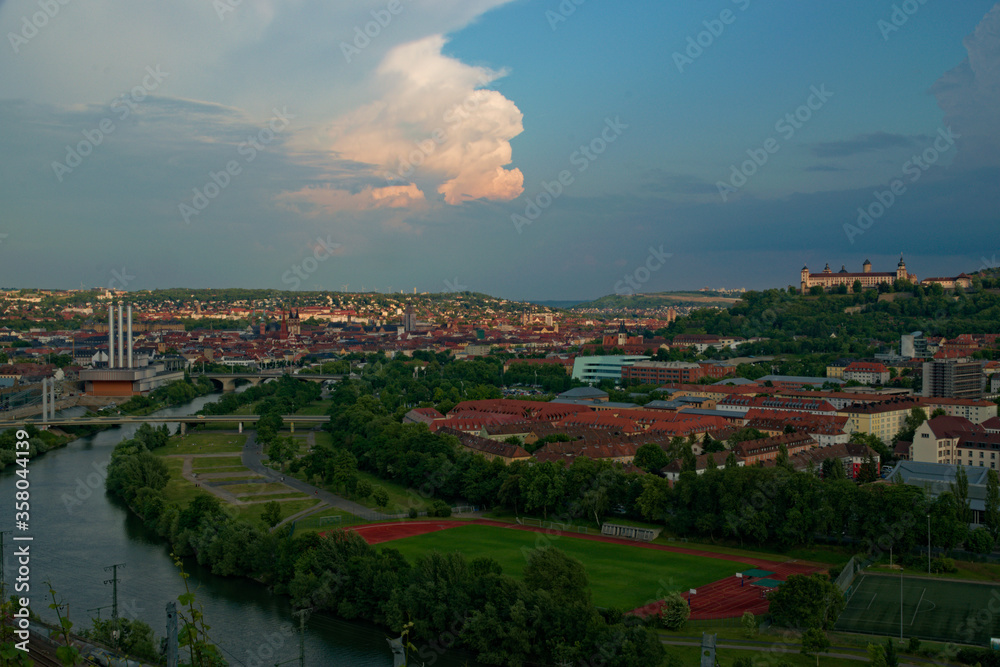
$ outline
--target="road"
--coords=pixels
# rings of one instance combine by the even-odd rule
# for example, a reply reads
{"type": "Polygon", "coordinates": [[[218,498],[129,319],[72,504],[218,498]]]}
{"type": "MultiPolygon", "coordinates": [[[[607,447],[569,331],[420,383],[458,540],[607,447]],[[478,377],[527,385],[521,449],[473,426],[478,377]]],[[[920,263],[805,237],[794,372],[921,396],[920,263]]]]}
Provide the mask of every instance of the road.
{"type": "Polygon", "coordinates": [[[244,466],[272,481],[281,483],[313,496],[336,508],[355,515],[365,515],[375,520],[392,520],[393,518],[362,505],[348,500],[288,475],[283,475],[263,465],[262,460],[262,446],[257,443],[255,431],[247,431],[247,439],[242,454],[242,462],[244,466]]]}
{"type": "MultiPolygon", "coordinates": [[[[742,640],[718,640],[717,649],[753,651],[759,653],[796,654],[801,653],[799,644],[787,643],[776,638],[773,642],[742,640]]],[[[855,647],[839,646],[831,646],[829,652],[820,654],[823,658],[828,657],[859,661],[868,664],[869,660],[866,650],[855,647]],[[852,653],[846,653],[837,651],[852,651],[852,653]]],[[[909,657],[905,659],[900,658],[899,667],[924,667],[928,665],[944,665],[948,667],[962,667],[951,663],[929,658],[909,657]]],[[[701,647],[700,638],[691,637],[674,640],[661,639],[661,644],[673,646],[684,646],[701,647]]]]}

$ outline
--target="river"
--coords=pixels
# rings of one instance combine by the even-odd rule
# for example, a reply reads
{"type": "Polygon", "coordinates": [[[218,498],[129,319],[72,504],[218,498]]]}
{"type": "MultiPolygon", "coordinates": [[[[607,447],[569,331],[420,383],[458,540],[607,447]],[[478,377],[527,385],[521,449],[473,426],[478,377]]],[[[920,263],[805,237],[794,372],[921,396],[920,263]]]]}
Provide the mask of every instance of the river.
{"type": "MultiPolygon", "coordinates": [[[[118,569],[119,616],[147,621],[159,638],[165,634],[166,604],[184,592],[182,578],[171,560],[167,544],[146,528],[122,503],[104,492],[104,476],[111,452],[117,443],[133,434],[137,426],[116,427],[78,440],[30,461],[31,503],[31,592],[32,608],[46,620],[55,621],[45,583],[49,579],[60,600],[69,604],[69,615],[77,630],[90,626],[91,617],[109,618],[112,598],[111,572],[104,569],[120,562],[126,566],[118,569]]],[[[231,665],[268,666],[286,662],[297,665],[299,653],[298,625],[287,597],[270,594],[264,587],[249,580],[216,577],[190,559],[184,565],[191,576],[188,581],[204,611],[210,635],[231,665]]],[[[314,614],[307,622],[304,635],[305,664],[310,666],[387,667],[393,664],[384,631],[376,626],[345,622],[323,614],[314,614]]],[[[189,415],[219,397],[217,393],[201,397],[185,405],[163,410],[156,415],[189,415]]],[[[13,503],[16,478],[11,467],[0,476],[0,496],[13,503]]],[[[7,582],[12,582],[16,568],[12,544],[7,535],[5,560],[7,582]]],[[[448,667],[463,664],[465,656],[445,654],[434,663],[448,667]]],[[[58,414],[69,416],[81,413],[83,408],[72,408],[58,414]]]]}

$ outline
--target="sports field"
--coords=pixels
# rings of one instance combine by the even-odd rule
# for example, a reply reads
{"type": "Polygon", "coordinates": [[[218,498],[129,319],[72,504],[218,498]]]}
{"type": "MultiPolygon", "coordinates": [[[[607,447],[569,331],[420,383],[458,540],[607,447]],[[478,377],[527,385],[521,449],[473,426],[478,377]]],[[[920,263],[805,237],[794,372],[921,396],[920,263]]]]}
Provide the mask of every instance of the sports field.
{"type": "Polygon", "coordinates": [[[582,562],[586,568],[595,605],[605,607],[614,607],[629,610],[664,596],[667,592],[696,588],[747,569],[747,564],[720,558],[696,556],[637,546],[555,535],[549,536],[514,528],[474,525],[460,525],[442,531],[385,542],[382,546],[397,549],[412,562],[422,555],[432,551],[445,553],[458,551],[470,559],[477,557],[491,557],[500,563],[505,573],[515,576],[522,574],[526,561],[522,548],[529,551],[539,545],[550,544],[582,562]]]}
{"type": "Polygon", "coordinates": [[[865,574],[857,580],[836,626],[839,630],[899,636],[901,613],[903,638],[913,637],[987,645],[990,637],[1000,637],[1000,586],[987,584],[945,580],[876,575],[865,574]]]}

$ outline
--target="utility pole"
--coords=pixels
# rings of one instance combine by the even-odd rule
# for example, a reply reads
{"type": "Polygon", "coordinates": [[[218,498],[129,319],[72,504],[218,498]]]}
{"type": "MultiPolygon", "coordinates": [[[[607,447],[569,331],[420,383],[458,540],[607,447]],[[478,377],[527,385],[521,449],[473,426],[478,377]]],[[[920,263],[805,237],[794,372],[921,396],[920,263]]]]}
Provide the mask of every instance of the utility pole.
{"type": "Polygon", "coordinates": [[[300,625],[300,640],[299,663],[300,667],[304,667],[305,664],[304,659],[304,633],[306,620],[311,610],[309,609],[303,609],[292,614],[299,617],[300,625]]]}
{"type": "Polygon", "coordinates": [[[178,667],[178,627],[177,620],[176,603],[172,601],[167,603],[166,607],[167,617],[167,635],[166,639],[167,647],[167,667],[178,667]]]}
{"type": "Polygon", "coordinates": [[[930,521],[931,516],[929,512],[927,515],[928,548],[928,554],[927,558],[928,568],[928,576],[931,572],[931,544],[930,521]]]}
{"type": "Polygon", "coordinates": [[[4,541],[3,536],[12,533],[11,529],[4,531],[0,531],[0,598],[6,601],[5,576],[5,564],[4,541]]]}
{"type": "Polygon", "coordinates": [[[113,575],[111,579],[103,581],[105,585],[111,583],[113,586],[112,623],[113,631],[112,629],[113,648],[117,650],[120,633],[119,628],[118,605],[117,586],[118,582],[117,571],[119,567],[124,568],[126,563],[119,563],[104,568],[104,571],[112,571],[113,575]]]}

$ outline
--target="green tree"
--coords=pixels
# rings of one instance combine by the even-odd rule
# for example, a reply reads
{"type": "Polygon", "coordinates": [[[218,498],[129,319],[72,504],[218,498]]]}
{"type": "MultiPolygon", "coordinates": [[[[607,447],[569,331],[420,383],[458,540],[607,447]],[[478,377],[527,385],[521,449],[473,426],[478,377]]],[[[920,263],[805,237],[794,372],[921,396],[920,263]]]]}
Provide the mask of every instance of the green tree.
{"type": "Polygon", "coordinates": [[[554,602],[561,605],[574,604],[589,605],[591,596],[586,571],[582,563],[578,560],[553,547],[541,547],[529,551],[523,574],[524,583],[531,590],[544,590],[550,593],[554,602]]]}
{"type": "Polygon", "coordinates": [[[884,651],[886,667],[898,667],[899,663],[895,645],[892,639],[889,637],[886,641],[884,651]]]}
{"type": "Polygon", "coordinates": [[[383,509],[386,507],[389,501],[389,495],[385,488],[381,486],[377,486],[372,493],[373,500],[378,508],[383,509]]]}
{"type": "Polygon", "coordinates": [[[682,628],[685,624],[690,616],[690,607],[685,599],[679,593],[675,592],[667,596],[664,601],[660,611],[660,621],[664,628],[672,630],[676,630],[682,628]]]}
{"type": "Polygon", "coordinates": [[[956,467],[955,479],[950,484],[950,490],[957,504],[958,515],[958,519],[965,524],[971,523],[972,517],[969,498],[969,485],[968,478],[963,465],[959,464],[956,467]]]}
{"type": "Polygon", "coordinates": [[[845,604],[842,592],[827,576],[819,574],[810,575],[790,575],[784,584],[772,592],[770,610],[775,622],[780,625],[793,628],[802,627],[830,629],[843,609],[845,604]]]}
{"type": "Polygon", "coordinates": [[[984,554],[991,553],[993,549],[995,541],[991,532],[986,527],[980,527],[970,532],[966,540],[966,548],[974,553],[984,554]]]}
{"type": "Polygon", "coordinates": [[[869,664],[873,667],[887,667],[885,656],[885,652],[883,646],[876,644],[868,644],[867,649],[869,657],[869,664]]]}
{"type": "Polygon", "coordinates": [[[656,474],[670,462],[668,456],[658,444],[654,443],[647,443],[637,448],[633,464],[649,473],[656,474]]]}
{"type": "Polygon", "coordinates": [[[990,469],[988,472],[986,492],[985,511],[985,525],[989,529],[995,540],[1000,536],[1000,481],[996,470],[990,469]]]}
{"type": "Polygon", "coordinates": [[[816,664],[819,665],[819,653],[825,652],[829,649],[831,642],[821,628],[813,627],[806,630],[803,634],[801,640],[801,652],[806,655],[812,654],[816,654],[816,664]]]}
{"type": "Polygon", "coordinates": [[[279,502],[275,501],[267,502],[261,515],[261,519],[268,527],[272,527],[279,523],[282,517],[281,506],[279,502]]]}
{"type": "Polygon", "coordinates": [[[356,499],[362,500],[372,495],[374,489],[372,484],[368,481],[360,478],[355,489],[354,495],[356,499]]]}
{"type": "Polygon", "coordinates": [[[743,613],[741,621],[746,636],[752,638],[757,636],[759,632],[759,619],[749,610],[743,613]]]}

